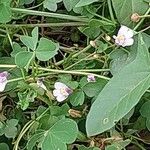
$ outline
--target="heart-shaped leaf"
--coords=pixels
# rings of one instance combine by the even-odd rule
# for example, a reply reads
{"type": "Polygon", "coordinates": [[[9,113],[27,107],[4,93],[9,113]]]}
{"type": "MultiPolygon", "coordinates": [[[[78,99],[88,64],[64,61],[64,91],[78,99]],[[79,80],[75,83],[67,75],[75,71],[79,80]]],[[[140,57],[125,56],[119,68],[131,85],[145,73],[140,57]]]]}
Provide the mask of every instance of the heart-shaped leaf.
{"type": "Polygon", "coordinates": [[[36,50],[36,56],[39,60],[43,61],[47,61],[56,55],[59,48],[59,45],[53,42],[52,41],[45,38],[41,38],[39,42],[39,44],[36,50]]]}
{"type": "Polygon", "coordinates": [[[27,67],[27,69],[34,57],[34,53],[33,52],[23,51],[25,52],[20,52],[16,55],[15,60],[15,62],[17,66],[22,68],[27,67]]]}
{"type": "Polygon", "coordinates": [[[35,50],[38,42],[38,27],[35,27],[32,32],[31,35],[32,33],[32,37],[28,36],[24,35],[26,36],[21,36],[20,39],[24,45],[25,45],[32,50],[35,50]]]}
{"type": "Polygon", "coordinates": [[[6,23],[10,21],[11,20],[11,16],[10,5],[11,0],[0,0],[0,23],[6,23]]]}
{"type": "Polygon", "coordinates": [[[74,106],[82,105],[84,102],[84,100],[85,96],[83,91],[81,90],[74,92],[73,93],[70,97],[69,100],[70,98],[70,103],[74,106]]]}
{"type": "Polygon", "coordinates": [[[44,6],[44,8],[46,8],[51,11],[54,11],[54,13],[57,9],[57,3],[61,2],[63,0],[44,0],[43,4],[44,6]]]}
{"type": "Polygon", "coordinates": [[[130,111],[138,102],[141,97],[149,87],[150,83],[150,59],[147,46],[146,45],[141,34],[139,34],[138,39],[138,47],[136,59],[132,62],[124,67],[120,72],[114,75],[114,76],[108,83],[104,88],[97,98],[93,104],[89,113],[87,117],[86,124],[86,128],[88,136],[92,136],[103,132],[113,127],[117,121],[118,121],[130,111]]]}
{"type": "Polygon", "coordinates": [[[79,1],[80,0],[63,0],[64,5],[67,10],[67,11],[71,11],[79,1]]]}
{"type": "Polygon", "coordinates": [[[44,139],[42,143],[42,150],[49,150],[47,149],[54,150],[67,150],[67,145],[65,144],[69,144],[74,142],[77,137],[78,130],[76,122],[70,119],[62,119],[60,120],[53,125],[49,130],[45,132],[44,137],[44,139]]]}

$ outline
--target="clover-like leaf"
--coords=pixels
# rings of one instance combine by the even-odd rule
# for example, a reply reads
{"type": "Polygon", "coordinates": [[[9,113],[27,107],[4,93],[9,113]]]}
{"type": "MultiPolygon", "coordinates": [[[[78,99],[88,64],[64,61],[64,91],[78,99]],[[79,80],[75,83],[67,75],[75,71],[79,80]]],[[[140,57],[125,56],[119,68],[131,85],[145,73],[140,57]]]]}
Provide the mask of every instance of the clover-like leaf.
{"type": "Polygon", "coordinates": [[[38,27],[35,27],[32,32],[31,35],[33,36],[28,36],[24,35],[20,37],[20,39],[24,45],[25,45],[32,50],[35,50],[38,42],[38,27]]]}
{"type": "Polygon", "coordinates": [[[70,101],[70,103],[74,106],[82,105],[84,102],[85,96],[83,91],[82,90],[78,90],[80,91],[73,92],[71,96],[69,97],[70,101]]]}
{"type": "Polygon", "coordinates": [[[54,11],[54,13],[57,9],[57,3],[61,2],[63,0],[44,0],[43,4],[44,6],[44,8],[46,8],[51,11],[54,11]]]}
{"type": "Polygon", "coordinates": [[[41,38],[39,42],[39,44],[36,50],[36,56],[39,60],[43,61],[47,61],[56,55],[59,48],[59,45],[53,42],[52,41],[45,38],[41,38]]]}
{"type": "Polygon", "coordinates": [[[62,119],[60,120],[53,125],[49,130],[45,132],[44,137],[42,144],[42,150],[49,150],[47,149],[54,150],[67,150],[67,145],[65,144],[69,144],[74,142],[77,137],[78,130],[76,122],[70,119],[62,119]]]}
{"type": "Polygon", "coordinates": [[[4,130],[5,134],[6,137],[10,138],[14,138],[15,137],[17,133],[17,129],[16,125],[18,124],[18,120],[16,119],[10,119],[12,120],[7,120],[6,123],[7,124],[4,130]]]}
{"type": "Polygon", "coordinates": [[[28,67],[33,59],[34,59],[34,53],[32,52],[25,51],[17,53],[17,54],[15,58],[15,62],[18,67],[22,68],[27,67],[28,69],[28,67]]]}
{"type": "Polygon", "coordinates": [[[11,0],[0,0],[0,23],[6,23],[10,21],[11,19],[11,17],[12,13],[11,15],[10,4],[11,0]]]}

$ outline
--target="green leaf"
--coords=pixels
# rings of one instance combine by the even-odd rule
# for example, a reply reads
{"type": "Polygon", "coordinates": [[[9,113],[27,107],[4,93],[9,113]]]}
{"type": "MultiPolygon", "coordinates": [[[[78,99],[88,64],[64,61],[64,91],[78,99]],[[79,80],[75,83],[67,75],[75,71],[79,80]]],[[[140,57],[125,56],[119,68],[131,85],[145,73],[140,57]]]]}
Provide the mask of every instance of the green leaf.
{"type": "Polygon", "coordinates": [[[39,131],[32,136],[28,141],[27,146],[27,150],[32,150],[36,144],[36,143],[40,141],[44,134],[44,131],[40,130],[42,131],[39,131]]]}
{"type": "Polygon", "coordinates": [[[99,35],[101,31],[102,30],[98,27],[80,27],[79,30],[84,34],[91,39],[94,39],[99,36],[99,35]]]}
{"type": "Polygon", "coordinates": [[[93,104],[89,113],[87,117],[86,126],[86,128],[88,136],[92,136],[103,132],[113,127],[117,121],[118,121],[124,116],[137,104],[141,97],[145,92],[148,88],[150,83],[150,60],[147,46],[146,45],[141,34],[139,34],[138,39],[138,47],[136,59],[132,62],[124,67],[119,73],[115,74],[113,78],[111,79],[98,96],[94,103],[93,104]]]}
{"type": "Polygon", "coordinates": [[[116,14],[116,18],[117,17],[119,22],[121,23],[119,24],[127,25],[129,27],[133,27],[135,24],[130,20],[132,19],[130,19],[133,13],[137,13],[141,15],[144,15],[149,6],[148,7],[148,3],[147,3],[142,0],[137,0],[139,1],[135,0],[112,0],[112,3],[116,14]]]}
{"type": "Polygon", "coordinates": [[[53,42],[52,41],[45,38],[41,38],[39,42],[39,44],[36,50],[36,56],[39,60],[43,61],[47,61],[56,55],[59,48],[59,45],[53,42]]]}
{"type": "Polygon", "coordinates": [[[15,60],[16,65],[19,67],[23,68],[27,66],[27,69],[34,57],[34,53],[32,52],[23,51],[25,52],[20,52],[16,55],[15,60]]]}
{"type": "Polygon", "coordinates": [[[45,132],[44,137],[44,139],[42,143],[42,150],[48,150],[48,149],[52,150],[56,150],[58,149],[63,150],[67,150],[67,148],[66,144],[69,144],[74,142],[77,136],[78,130],[76,122],[70,119],[62,119],[60,120],[53,125],[49,130],[45,132]]]}
{"type": "Polygon", "coordinates": [[[146,118],[149,118],[150,120],[150,101],[146,101],[148,102],[145,102],[142,106],[140,110],[141,115],[146,118]]]}
{"type": "Polygon", "coordinates": [[[14,138],[16,136],[17,132],[16,124],[17,125],[18,124],[18,120],[16,119],[10,119],[12,120],[7,120],[6,123],[7,124],[4,130],[5,134],[6,137],[9,138],[14,138]]]}
{"type": "Polygon", "coordinates": [[[77,3],[76,7],[80,7],[91,4],[100,0],[81,0],[77,3]]]}
{"type": "Polygon", "coordinates": [[[5,143],[0,143],[0,149],[3,150],[9,150],[9,146],[5,143]]]}
{"type": "Polygon", "coordinates": [[[63,0],[44,0],[43,4],[44,6],[44,8],[46,8],[51,11],[54,11],[54,13],[57,9],[57,3],[61,2],[63,0]]]}
{"type": "Polygon", "coordinates": [[[99,92],[100,94],[100,92],[104,87],[106,85],[107,81],[102,79],[97,79],[96,82],[90,82],[86,84],[83,88],[83,90],[88,97],[93,97],[98,95],[99,92]]]}
{"type": "Polygon", "coordinates": [[[31,32],[32,38],[31,36],[27,36],[25,35],[26,36],[21,36],[20,39],[24,45],[25,45],[32,50],[35,50],[38,42],[38,27],[35,27],[32,32],[32,34],[31,32]]]}
{"type": "Polygon", "coordinates": [[[67,11],[71,11],[79,1],[80,0],[63,0],[64,5],[67,10],[67,11]]]}
{"type": "Polygon", "coordinates": [[[14,42],[13,45],[13,51],[11,52],[11,56],[14,57],[20,52],[26,51],[26,48],[25,47],[21,47],[18,43],[14,42]]]}
{"type": "Polygon", "coordinates": [[[82,105],[84,102],[84,100],[85,96],[83,91],[82,90],[78,90],[80,91],[73,92],[71,96],[69,97],[70,101],[70,103],[74,106],[82,105]]]}
{"type": "Polygon", "coordinates": [[[16,119],[10,119],[12,120],[7,120],[7,124],[9,127],[13,126],[17,126],[18,122],[18,120],[16,119]]]}
{"type": "Polygon", "coordinates": [[[0,0],[0,23],[6,23],[10,21],[11,20],[11,16],[10,5],[11,0],[0,0]]]}

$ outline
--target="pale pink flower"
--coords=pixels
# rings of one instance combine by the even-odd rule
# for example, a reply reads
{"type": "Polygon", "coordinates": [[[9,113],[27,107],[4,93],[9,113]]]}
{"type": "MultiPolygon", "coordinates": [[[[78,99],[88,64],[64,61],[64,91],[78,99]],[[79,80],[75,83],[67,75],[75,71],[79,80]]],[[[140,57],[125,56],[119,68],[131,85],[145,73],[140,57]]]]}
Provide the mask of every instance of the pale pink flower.
{"type": "Polygon", "coordinates": [[[8,81],[7,78],[8,76],[8,72],[6,71],[2,72],[0,74],[0,92],[3,92],[8,81]]]}
{"type": "Polygon", "coordinates": [[[95,76],[93,74],[89,74],[87,77],[87,81],[90,82],[96,82],[95,76]]]}
{"type": "Polygon", "coordinates": [[[59,82],[56,82],[54,85],[55,89],[53,91],[53,95],[57,98],[55,99],[59,102],[65,101],[63,100],[67,99],[68,96],[72,93],[72,89],[71,89],[63,83],[59,82]]]}
{"type": "Polygon", "coordinates": [[[121,47],[129,46],[133,45],[134,41],[133,37],[134,33],[133,30],[123,25],[122,25],[118,32],[117,36],[114,35],[113,37],[115,40],[116,45],[123,46],[121,47]]]}

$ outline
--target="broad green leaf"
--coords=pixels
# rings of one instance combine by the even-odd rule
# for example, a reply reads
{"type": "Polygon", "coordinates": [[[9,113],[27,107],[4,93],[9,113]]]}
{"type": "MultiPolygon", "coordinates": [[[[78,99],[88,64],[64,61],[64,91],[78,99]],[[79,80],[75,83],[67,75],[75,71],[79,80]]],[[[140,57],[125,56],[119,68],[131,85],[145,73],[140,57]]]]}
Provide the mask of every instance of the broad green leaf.
{"type": "Polygon", "coordinates": [[[67,11],[71,11],[79,1],[80,0],[63,0],[64,5],[67,10],[67,11]]]}
{"type": "Polygon", "coordinates": [[[84,102],[84,97],[85,99],[84,92],[82,90],[78,90],[80,91],[73,92],[71,96],[68,98],[70,99],[70,103],[74,106],[82,105],[84,102]]]}
{"type": "Polygon", "coordinates": [[[45,38],[41,38],[39,42],[39,44],[36,50],[36,56],[39,60],[43,61],[47,61],[56,55],[59,48],[58,44],[55,43],[50,40],[49,40],[45,38]]]}
{"type": "Polygon", "coordinates": [[[10,4],[11,0],[0,0],[0,23],[6,23],[10,21],[11,19],[11,15],[10,4]]]}
{"type": "Polygon", "coordinates": [[[54,150],[67,150],[67,148],[66,144],[69,144],[74,142],[77,136],[78,130],[76,122],[70,119],[62,119],[60,120],[53,125],[49,130],[45,132],[44,137],[42,144],[42,150],[49,150],[47,149],[54,150]]]}
{"type": "Polygon", "coordinates": [[[38,27],[35,27],[32,32],[31,35],[33,36],[27,36],[25,35],[20,37],[20,39],[24,45],[25,45],[32,50],[35,50],[38,42],[38,27]]]}
{"type": "Polygon", "coordinates": [[[112,3],[116,14],[116,18],[117,16],[119,23],[120,21],[120,24],[126,25],[130,27],[133,27],[134,25],[130,18],[131,18],[132,14],[134,13],[138,13],[139,15],[143,15],[145,13],[149,6],[148,7],[148,3],[144,2],[144,0],[112,0],[112,3]]]}
{"type": "Polygon", "coordinates": [[[15,60],[16,65],[19,67],[23,68],[27,66],[29,66],[29,65],[33,59],[34,57],[34,53],[32,52],[23,51],[25,52],[20,52],[16,55],[15,60]]]}
{"type": "Polygon", "coordinates": [[[93,104],[89,113],[87,117],[86,126],[86,128],[88,136],[92,136],[103,132],[113,127],[117,121],[118,121],[124,116],[137,104],[141,97],[149,87],[150,81],[150,60],[147,46],[146,45],[141,34],[139,34],[138,39],[138,46],[136,59],[132,62],[124,67],[119,73],[115,74],[113,78],[111,79],[98,96],[94,103],[93,104]]]}
{"type": "Polygon", "coordinates": [[[100,0],[81,0],[77,3],[76,7],[80,7],[91,4],[92,3],[99,1],[100,0]]]}

